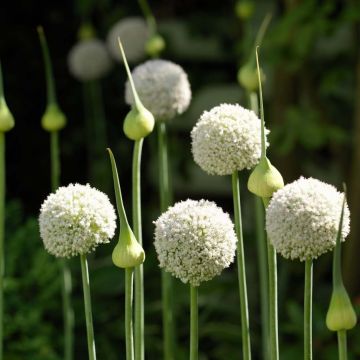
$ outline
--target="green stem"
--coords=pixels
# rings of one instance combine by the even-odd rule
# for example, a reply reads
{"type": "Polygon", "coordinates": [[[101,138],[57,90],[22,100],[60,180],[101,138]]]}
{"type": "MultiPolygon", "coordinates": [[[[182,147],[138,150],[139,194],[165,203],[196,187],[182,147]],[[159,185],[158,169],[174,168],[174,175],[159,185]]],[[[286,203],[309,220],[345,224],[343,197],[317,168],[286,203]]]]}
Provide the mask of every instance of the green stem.
{"type": "Polygon", "coordinates": [[[3,98],[4,98],[4,94],[3,79],[2,69],[1,60],[0,62],[0,99],[3,98]]]}
{"type": "MultiPolygon", "coordinates": [[[[133,204],[132,208],[133,210],[133,226],[134,234],[141,246],[142,243],[141,196],[141,158],[143,142],[143,139],[134,142],[134,144],[132,178],[132,188],[133,194],[132,198],[133,204]]],[[[144,360],[144,347],[145,349],[144,340],[144,292],[143,265],[141,264],[135,268],[135,360],[144,360]]]]}
{"type": "MultiPolygon", "coordinates": [[[[173,303],[172,299],[173,285],[173,281],[171,275],[163,270],[162,271],[162,298],[163,334],[164,360],[175,360],[175,335],[174,312],[172,307],[173,303]]],[[[167,141],[166,124],[163,122],[157,122],[158,130],[158,152],[159,174],[160,202],[160,208],[161,212],[166,211],[170,204],[171,198],[170,192],[169,179],[168,158],[167,141]]]]}
{"type": "Polygon", "coordinates": [[[304,301],[304,360],[312,360],[312,303],[313,281],[313,262],[311,259],[305,261],[305,278],[304,301]]]}
{"type": "Polygon", "coordinates": [[[54,131],[50,133],[50,142],[51,150],[50,148],[51,156],[51,182],[52,192],[56,191],[59,186],[60,182],[60,166],[59,145],[59,133],[56,131],[54,131]]]}
{"type": "Polygon", "coordinates": [[[198,358],[198,288],[190,285],[190,360],[197,360],[198,358]]]}
{"type": "Polygon", "coordinates": [[[148,0],[138,0],[140,7],[147,21],[149,29],[150,29],[150,34],[154,34],[156,31],[157,25],[156,20],[147,1],[148,0]]]}
{"type": "Polygon", "coordinates": [[[249,326],[248,302],[247,295],[246,276],[245,261],[243,241],[242,227],[241,212],[240,191],[238,173],[239,172],[235,171],[232,176],[232,186],[234,207],[235,225],[237,235],[238,239],[237,248],[237,259],[238,275],[240,299],[241,319],[242,335],[243,357],[244,360],[248,360],[251,359],[250,331],[249,326]]]}
{"type": "Polygon", "coordinates": [[[337,332],[338,338],[339,360],[347,360],[347,335],[346,330],[341,330],[337,332]]]}
{"type": "Polygon", "coordinates": [[[5,134],[2,132],[0,132],[0,359],[3,359],[3,315],[4,311],[3,296],[4,274],[5,266],[4,246],[5,226],[5,169],[5,134]]]}
{"type": "Polygon", "coordinates": [[[89,276],[87,258],[86,260],[86,255],[80,255],[81,268],[82,274],[82,279],[84,299],[85,311],[86,322],[87,336],[88,350],[89,360],[96,360],[95,340],[94,337],[93,322],[91,305],[90,288],[89,276]]]}
{"type": "Polygon", "coordinates": [[[134,268],[126,268],[125,271],[125,326],[126,348],[126,360],[134,360],[134,350],[133,327],[133,280],[134,268]]]}

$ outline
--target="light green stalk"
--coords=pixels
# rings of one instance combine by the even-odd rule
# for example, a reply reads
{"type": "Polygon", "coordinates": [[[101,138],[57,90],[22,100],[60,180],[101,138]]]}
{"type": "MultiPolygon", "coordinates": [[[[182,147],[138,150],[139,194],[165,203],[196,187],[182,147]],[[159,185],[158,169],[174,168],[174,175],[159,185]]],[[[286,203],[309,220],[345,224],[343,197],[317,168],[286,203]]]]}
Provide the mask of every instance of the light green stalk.
{"type": "Polygon", "coordinates": [[[93,321],[91,304],[90,287],[89,277],[88,266],[86,255],[80,255],[82,278],[83,292],[84,296],[85,312],[86,322],[87,336],[88,352],[89,360],[96,360],[96,354],[94,334],[93,327],[93,321]]]}
{"type": "Polygon", "coordinates": [[[312,259],[305,260],[305,278],[304,301],[304,360],[312,360],[312,306],[313,284],[313,263],[312,259]]]}
{"type": "Polygon", "coordinates": [[[155,34],[157,30],[157,25],[156,20],[147,1],[148,0],[138,0],[140,7],[145,17],[148,24],[148,26],[150,30],[150,34],[155,34]]]}
{"type": "Polygon", "coordinates": [[[190,284],[190,360],[198,360],[198,287],[192,286],[190,284]]]}
{"type": "MultiPolygon", "coordinates": [[[[4,248],[5,222],[5,169],[6,171],[5,162],[5,133],[0,131],[0,359],[3,360],[3,316],[4,312],[3,293],[5,263],[4,248]]],[[[0,83],[2,83],[1,74],[0,76],[0,83]]]]}
{"type": "MultiPolygon", "coordinates": [[[[174,311],[172,307],[173,303],[172,295],[173,291],[173,280],[170,274],[161,269],[162,281],[162,300],[163,322],[163,336],[164,360],[175,360],[175,334],[174,311]]],[[[161,213],[162,212],[166,211],[170,205],[171,197],[169,179],[168,158],[167,139],[166,124],[163,122],[157,122],[158,138],[158,152],[159,174],[160,206],[161,213]]]]}
{"type": "Polygon", "coordinates": [[[133,280],[134,268],[126,268],[125,271],[125,327],[126,349],[126,360],[134,360],[134,352],[133,329],[133,280]]]}
{"type": "Polygon", "coordinates": [[[250,330],[249,325],[248,302],[247,294],[246,277],[245,258],[244,251],[242,227],[241,210],[240,191],[238,175],[238,171],[235,171],[232,176],[232,186],[234,209],[235,225],[236,233],[238,238],[237,247],[237,263],[239,287],[240,299],[241,320],[242,334],[243,360],[251,360],[250,330]]]}
{"type": "Polygon", "coordinates": [[[339,356],[339,360],[347,360],[347,331],[345,330],[341,330],[337,332],[338,338],[338,344],[339,356]]]}
{"type": "MultiPolygon", "coordinates": [[[[70,268],[69,267],[68,260],[64,259],[59,261],[62,273],[62,294],[63,310],[64,332],[64,360],[73,360],[73,342],[74,314],[71,303],[72,284],[70,268]]],[[[42,50],[45,67],[45,71],[47,90],[47,107],[52,106],[57,107],[57,102],[54,78],[50,56],[48,47],[44,32],[42,28],[38,26],[38,32],[42,50]]],[[[50,144],[51,166],[51,187],[53,192],[56,191],[60,184],[60,171],[59,136],[59,131],[50,131],[50,144]]]]}

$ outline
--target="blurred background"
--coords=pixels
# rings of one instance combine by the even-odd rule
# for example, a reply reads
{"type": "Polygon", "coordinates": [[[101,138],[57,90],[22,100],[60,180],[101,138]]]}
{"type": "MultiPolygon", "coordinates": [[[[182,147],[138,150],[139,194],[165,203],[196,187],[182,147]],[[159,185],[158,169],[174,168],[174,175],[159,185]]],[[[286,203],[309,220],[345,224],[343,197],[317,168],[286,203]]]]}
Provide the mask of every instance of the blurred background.
{"type": "MultiPolygon", "coordinates": [[[[342,181],[347,181],[352,215],[352,230],[344,251],[345,280],[358,312],[360,307],[360,269],[358,262],[360,247],[360,4],[356,1],[274,0],[252,1],[159,0],[149,1],[167,46],[161,57],[179,63],[188,74],[193,94],[189,111],[169,123],[172,189],[175,201],[188,198],[213,200],[232,214],[230,177],[207,176],[196,165],[191,157],[190,131],[202,112],[224,102],[247,105],[246,94],[237,81],[237,71],[249,58],[257,31],[266,14],[272,13],[272,20],[260,50],[261,63],[266,77],[264,88],[266,125],[271,130],[269,157],[288,183],[302,175],[315,177],[341,188],[342,181]]],[[[59,103],[68,118],[68,124],[61,134],[62,184],[88,182],[106,192],[114,202],[108,159],[102,144],[112,148],[117,158],[125,200],[129,211],[131,204],[131,173],[132,143],[123,135],[122,122],[129,109],[124,100],[125,71],[123,65],[115,60],[106,75],[91,84],[74,78],[69,71],[67,56],[78,40],[79,28],[85,23],[91,23],[99,39],[105,41],[110,28],[118,21],[143,15],[137,1],[91,0],[44,2],[19,0],[15,2],[2,2],[0,6],[0,52],[7,103],[15,118],[15,128],[7,134],[7,185],[5,323],[5,359],[53,360],[62,358],[62,317],[59,262],[44,251],[39,235],[37,220],[40,205],[50,191],[49,136],[41,127],[40,121],[46,105],[46,91],[43,64],[36,26],[44,26],[52,58],[59,103]],[[90,112],[89,88],[96,92],[102,113],[98,118],[90,112]],[[99,120],[102,133],[99,151],[99,120]]],[[[235,266],[200,288],[200,345],[201,359],[233,360],[241,357],[240,317],[235,266]]],[[[108,360],[124,358],[123,309],[123,271],[114,267],[111,261],[113,243],[100,247],[90,258],[90,275],[98,358],[108,360]]],[[[159,215],[156,151],[156,135],[150,135],[145,142],[142,170],[145,261],[146,359],[162,359],[160,274],[152,242],[154,221],[159,215]]],[[[279,257],[279,302],[281,359],[302,359],[302,338],[303,264],[287,261],[279,257]]],[[[243,172],[241,178],[250,314],[254,359],[261,359],[260,308],[253,205],[253,198],[246,190],[247,172],[243,172]]],[[[336,335],[326,330],[325,317],[331,293],[331,254],[326,254],[316,261],[314,271],[314,357],[319,360],[337,359],[336,335]]],[[[79,260],[71,261],[74,291],[76,360],[86,358],[85,326],[79,260]]],[[[186,359],[188,348],[188,288],[176,280],[177,339],[179,344],[178,359],[186,359]]],[[[360,331],[355,328],[349,335],[350,359],[360,359],[360,331]]],[[[147,59],[145,55],[132,63],[131,67],[147,59]]]]}

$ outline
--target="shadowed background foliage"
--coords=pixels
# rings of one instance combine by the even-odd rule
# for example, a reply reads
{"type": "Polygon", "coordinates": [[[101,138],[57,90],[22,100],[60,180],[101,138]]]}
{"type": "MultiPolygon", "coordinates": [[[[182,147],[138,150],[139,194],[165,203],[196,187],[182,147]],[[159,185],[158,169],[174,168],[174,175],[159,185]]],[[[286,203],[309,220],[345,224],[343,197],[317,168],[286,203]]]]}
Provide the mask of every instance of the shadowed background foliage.
{"type": "MultiPolygon", "coordinates": [[[[232,205],[229,179],[206,175],[194,163],[191,156],[189,132],[201,113],[222,102],[246,104],[246,98],[236,79],[237,70],[248,58],[257,29],[266,14],[272,11],[273,19],[260,51],[265,75],[265,115],[267,126],[271,131],[269,156],[288,183],[302,175],[315,177],[338,186],[345,180],[349,186],[349,200],[352,212],[352,231],[345,249],[344,268],[346,282],[358,311],[360,306],[360,268],[357,263],[360,249],[360,6],[357,1],[273,0],[254,1],[254,12],[249,18],[241,18],[235,11],[235,1],[220,2],[160,0],[150,2],[167,45],[162,57],[178,63],[188,72],[194,98],[188,111],[169,125],[172,185],[175,200],[190,198],[214,200],[231,213],[232,205]]],[[[0,4],[0,56],[3,68],[7,102],[16,119],[16,127],[7,136],[7,210],[5,320],[5,359],[61,360],[62,342],[61,296],[58,263],[44,251],[38,232],[37,218],[40,205],[50,190],[49,146],[47,134],[41,129],[40,122],[46,103],[43,65],[36,27],[40,23],[46,32],[54,67],[59,102],[68,118],[68,125],[61,133],[62,161],[62,182],[94,183],[114,200],[112,186],[91,177],[91,138],[86,140],[82,85],[68,74],[67,55],[76,40],[77,32],[83,21],[90,21],[96,29],[98,37],[104,39],[111,25],[122,18],[142,15],[136,1],[90,0],[39,3],[25,0],[0,4]]],[[[241,351],[240,318],[235,268],[230,268],[222,275],[202,287],[200,294],[200,359],[238,359],[241,351]]],[[[123,310],[123,272],[112,265],[110,256],[114,244],[100,247],[89,259],[96,339],[99,359],[118,359],[124,357],[123,310]]],[[[147,359],[161,359],[161,324],[160,275],[152,242],[153,222],[159,214],[155,135],[145,140],[143,167],[144,246],[147,253],[145,268],[146,335],[147,359]]],[[[302,359],[302,323],[303,265],[279,259],[280,350],[282,359],[302,359]]],[[[125,72],[123,66],[115,63],[112,71],[101,82],[106,117],[107,141],[117,158],[127,208],[131,203],[131,143],[122,133],[122,121],[128,110],[124,100],[125,72]]],[[[316,261],[314,272],[314,352],[316,359],[337,359],[336,338],[325,326],[325,317],[331,290],[331,253],[316,261]]],[[[243,185],[243,210],[253,352],[256,359],[261,357],[260,320],[258,278],[254,232],[253,199],[245,190],[248,174],[244,173],[241,180],[243,185]]],[[[76,259],[71,261],[74,285],[74,304],[76,316],[75,359],[85,358],[86,345],[79,263],[76,259]]],[[[176,280],[177,335],[180,347],[178,353],[179,359],[187,359],[188,323],[188,289],[176,280]]],[[[360,333],[356,330],[349,333],[350,359],[360,358],[360,333]]],[[[110,167],[104,148],[103,161],[110,177],[110,167]]]]}

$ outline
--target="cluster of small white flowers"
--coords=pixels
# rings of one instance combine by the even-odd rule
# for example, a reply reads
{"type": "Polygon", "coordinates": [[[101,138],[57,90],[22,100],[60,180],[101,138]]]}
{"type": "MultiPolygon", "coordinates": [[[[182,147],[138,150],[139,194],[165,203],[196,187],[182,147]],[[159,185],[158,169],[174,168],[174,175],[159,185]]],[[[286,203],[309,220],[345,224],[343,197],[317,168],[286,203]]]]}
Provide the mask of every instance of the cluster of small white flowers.
{"type": "Polygon", "coordinates": [[[57,257],[65,257],[67,258],[81,254],[87,254],[96,248],[99,244],[108,242],[114,235],[116,227],[116,217],[114,209],[107,196],[98,190],[87,185],[71,184],[66,187],[60,187],[56,192],[49,195],[42,205],[39,218],[40,234],[46,250],[57,257]]]}
{"type": "Polygon", "coordinates": [[[128,63],[129,62],[135,62],[141,60],[145,55],[145,46],[150,34],[147,24],[143,18],[139,17],[129,17],[119,21],[112,26],[108,33],[106,42],[110,53],[114,59],[121,63],[123,62],[120,51],[118,42],[118,38],[120,38],[125,50],[128,63]]]}
{"type": "Polygon", "coordinates": [[[155,223],[155,246],[160,266],[185,283],[189,283],[193,286],[198,286],[201,282],[209,280],[220,274],[222,270],[230,265],[234,259],[237,239],[232,222],[228,214],[223,212],[215,203],[204,200],[197,201],[191,200],[187,200],[176,204],[161,215],[155,223]]]}
{"type": "MultiPolygon", "coordinates": [[[[132,73],[133,79],[139,96],[143,104],[154,116],[156,120],[161,121],[169,120],[186,111],[189,106],[191,99],[191,90],[187,75],[182,68],[178,65],[169,61],[161,60],[149,60],[135,68],[132,73]]],[[[134,100],[130,85],[127,81],[126,86],[125,99],[128,104],[132,105],[134,100]]]]}
{"type": "Polygon", "coordinates": [[[68,55],[68,67],[71,74],[77,79],[81,81],[87,81],[99,79],[107,74],[111,67],[112,63],[105,44],[100,39],[88,39],[86,40],[82,40],[73,46],[68,55]]]}
{"type": "MultiPolygon", "coordinates": [[[[192,151],[195,162],[206,172],[213,175],[229,175],[237,170],[239,171],[245,168],[250,169],[256,165],[259,161],[261,153],[261,122],[254,112],[246,109],[238,105],[226,104],[222,104],[203,113],[191,132],[192,144],[192,151]]],[[[267,135],[269,131],[265,130],[267,135]]]]}
{"type": "MultiPolygon", "coordinates": [[[[305,178],[301,178],[279,190],[274,194],[266,212],[266,228],[270,241],[276,250],[285,258],[305,260],[310,259],[314,259],[335,247],[343,199],[343,194],[337,191],[333,186],[312,178],[305,178]]],[[[344,215],[342,233],[342,240],[344,241],[349,232],[350,214],[346,204],[344,215]]]]}

